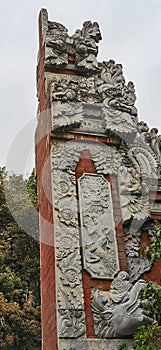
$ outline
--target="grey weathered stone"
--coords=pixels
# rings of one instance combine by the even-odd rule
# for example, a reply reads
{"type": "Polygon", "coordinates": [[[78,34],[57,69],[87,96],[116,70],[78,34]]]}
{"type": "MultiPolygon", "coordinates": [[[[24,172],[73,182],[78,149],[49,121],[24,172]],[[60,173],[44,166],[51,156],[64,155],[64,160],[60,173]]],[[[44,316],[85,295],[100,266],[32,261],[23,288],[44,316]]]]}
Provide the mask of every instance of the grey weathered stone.
{"type": "Polygon", "coordinates": [[[70,339],[60,340],[59,345],[59,349],[62,350],[118,350],[119,344],[126,342],[128,346],[128,350],[133,350],[134,341],[132,339],[128,339],[122,338],[120,339],[87,339],[83,340],[79,339],[79,340],[70,339]]]}
{"type": "Polygon", "coordinates": [[[152,324],[154,320],[147,316],[144,310],[140,306],[139,294],[141,290],[145,285],[145,281],[141,280],[137,281],[133,286],[129,279],[129,275],[125,272],[121,271],[118,275],[113,281],[109,292],[107,297],[103,292],[94,289],[93,293],[92,308],[94,317],[95,325],[95,333],[97,337],[102,338],[117,338],[134,334],[140,325],[145,325],[152,324]]]}
{"type": "Polygon", "coordinates": [[[119,271],[119,264],[116,237],[116,232],[114,227],[114,223],[110,185],[106,179],[102,175],[84,174],[78,181],[79,204],[80,212],[82,246],[84,269],[88,271],[93,278],[100,278],[113,279],[114,275],[119,271]]]}

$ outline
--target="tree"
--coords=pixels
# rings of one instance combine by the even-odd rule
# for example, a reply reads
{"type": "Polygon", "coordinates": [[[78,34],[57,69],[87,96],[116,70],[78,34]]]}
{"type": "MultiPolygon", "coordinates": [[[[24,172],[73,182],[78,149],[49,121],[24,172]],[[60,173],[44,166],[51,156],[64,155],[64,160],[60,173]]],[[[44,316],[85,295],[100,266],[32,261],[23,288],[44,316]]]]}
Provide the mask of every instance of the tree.
{"type": "Polygon", "coordinates": [[[38,228],[38,205],[36,183],[33,172],[29,178],[25,179],[20,175],[13,174],[9,176],[4,168],[0,168],[0,262],[0,313],[1,331],[0,335],[2,340],[0,344],[2,349],[18,349],[37,350],[41,348],[40,325],[40,274],[38,228]],[[26,231],[21,228],[27,228],[26,231]],[[6,199],[8,199],[9,205],[6,199]]]}

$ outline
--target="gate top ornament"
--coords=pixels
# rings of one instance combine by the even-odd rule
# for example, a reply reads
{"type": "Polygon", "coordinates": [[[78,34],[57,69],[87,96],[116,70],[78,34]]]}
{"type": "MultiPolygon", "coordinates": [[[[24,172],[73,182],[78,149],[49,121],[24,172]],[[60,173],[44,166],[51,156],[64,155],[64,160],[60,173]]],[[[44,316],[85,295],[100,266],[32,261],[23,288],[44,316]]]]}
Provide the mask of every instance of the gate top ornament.
{"type": "Polygon", "coordinates": [[[72,75],[71,79],[64,79],[54,84],[54,93],[52,97],[53,102],[60,100],[63,102],[79,102],[80,100],[83,102],[102,103],[106,106],[108,106],[113,110],[117,110],[132,115],[136,120],[137,110],[134,105],[136,100],[134,84],[130,81],[126,85],[121,64],[116,64],[114,60],[111,59],[107,62],[101,63],[97,61],[98,47],[97,45],[102,38],[98,23],[89,21],[84,22],[82,30],[78,29],[72,36],[69,36],[68,31],[62,24],[48,21],[48,16],[47,12],[44,8],[41,12],[41,20],[43,37],[44,53],[45,51],[44,61],[46,71],[58,72],[63,69],[74,72],[75,71],[80,75],[78,81],[74,81],[72,75]]]}
{"type": "Polygon", "coordinates": [[[95,73],[99,71],[97,59],[96,59],[98,52],[98,48],[96,44],[102,39],[100,30],[97,22],[85,21],[81,30],[77,29],[75,33],[71,36],[69,36],[68,31],[62,24],[56,22],[52,22],[48,21],[47,11],[43,9],[41,12],[43,21],[43,30],[45,46],[45,62],[46,66],[52,66],[56,68],[61,68],[66,66],[69,61],[74,62],[79,70],[88,73],[95,73]]]}

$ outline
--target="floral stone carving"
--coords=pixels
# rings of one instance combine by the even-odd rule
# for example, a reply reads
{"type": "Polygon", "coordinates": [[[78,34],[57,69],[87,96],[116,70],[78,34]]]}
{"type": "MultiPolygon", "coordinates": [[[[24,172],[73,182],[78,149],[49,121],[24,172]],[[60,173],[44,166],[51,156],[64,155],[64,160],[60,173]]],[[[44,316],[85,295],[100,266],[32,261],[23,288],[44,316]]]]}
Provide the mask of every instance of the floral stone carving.
{"type": "Polygon", "coordinates": [[[111,199],[110,186],[108,182],[102,175],[84,174],[78,181],[80,214],[81,222],[81,231],[83,255],[84,268],[89,272],[92,277],[97,278],[107,278],[112,279],[114,275],[119,269],[118,253],[117,250],[116,235],[113,223],[113,216],[111,199]]]}
{"type": "Polygon", "coordinates": [[[105,296],[105,291],[104,293],[94,289],[92,301],[92,308],[94,317],[95,327],[95,333],[97,337],[104,338],[117,338],[126,336],[131,335],[137,330],[138,326],[152,324],[154,320],[147,316],[144,310],[140,308],[139,293],[146,283],[142,280],[137,281],[134,285],[129,281],[129,275],[125,272],[121,271],[111,284],[110,292],[109,290],[108,295],[109,296],[105,296]]]}
{"type": "MultiPolygon", "coordinates": [[[[63,131],[69,130],[76,127],[79,127],[81,123],[83,120],[83,108],[81,103],[77,104],[73,103],[69,102],[71,103],[58,104],[54,107],[53,112],[53,123],[52,130],[55,131],[55,130],[58,131],[65,132],[63,131]]],[[[61,93],[64,94],[64,92],[61,93]]],[[[60,90],[59,93],[60,95],[60,90]]]]}
{"type": "Polygon", "coordinates": [[[61,103],[82,102],[98,104],[100,108],[105,121],[105,126],[107,129],[108,123],[112,123],[111,119],[112,119],[117,132],[123,131],[126,132],[136,132],[138,120],[137,117],[137,110],[134,105],[136,99],[134,86],[132,82],[129,82],[126,86],[121,65],[117,64],[112,60],[99,64],[98,74],[94,76],[86,77],[77,76],[53,75],[52,82],[52,94],[51,96],[52,102],[57,101],[61,101],[61,103]],[[113,62],[112,66],[115,74],[109,69],[111,62],[113,62]],[[123,124],[119,128],[119,123],[123,124]]]}

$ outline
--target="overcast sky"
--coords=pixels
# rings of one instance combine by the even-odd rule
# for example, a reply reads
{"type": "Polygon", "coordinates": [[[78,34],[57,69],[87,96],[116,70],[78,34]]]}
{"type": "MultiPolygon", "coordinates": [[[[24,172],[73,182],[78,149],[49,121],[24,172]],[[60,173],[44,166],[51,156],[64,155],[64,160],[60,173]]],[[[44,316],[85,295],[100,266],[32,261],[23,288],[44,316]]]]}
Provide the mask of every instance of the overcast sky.
{"type": "Polygon", "coordinates": [[[137,105],[139,113],[139,119],[147,122],[150,127],[157,127],[161,130],[160,120],[161,116],[161,0],[79,0],[20,0],[6,0],[0,2],[0,30],[1,34],[0,41],[0,96],[1,100],[0,129],[0,165],[10,164],[13,171],[29,171],[33,164],[34,129],[36,125],[37,100],[36,95],[36,71],[38,44],[38,15],[41,8],[47,8],[49,15],[49,20],[63,23],[72,35],[76,29],[82,27],[82,23],[86,20],[97,21],[100,26],[103,40],[99,43],[99,61],[108,60],[112,58],[118,63],[122,63],[124,70],[124,75],[127,80],[131,80],[135,83],[137,98],[137,105]]]}

